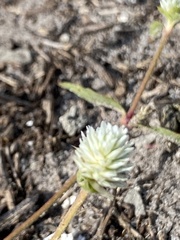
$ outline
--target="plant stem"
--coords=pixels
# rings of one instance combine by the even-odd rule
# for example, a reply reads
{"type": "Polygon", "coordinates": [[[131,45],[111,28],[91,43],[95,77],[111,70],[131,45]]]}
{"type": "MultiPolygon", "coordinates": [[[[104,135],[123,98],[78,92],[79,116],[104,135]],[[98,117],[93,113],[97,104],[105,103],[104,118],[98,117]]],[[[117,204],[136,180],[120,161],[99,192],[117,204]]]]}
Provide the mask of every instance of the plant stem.
{"type": "Polygon", "coordinates": [[[61,235],[65,230],[68,225],[77,212],[77,211],[84,202],[86,199],[88,195],[88,192],[82,189],[81,190],[75,201],[66,214],[63,218],[55,232],[52,238],[50,239],[53,240],[58,240],[61,235]]]}
{"type": "Polygon", "coordinates": [[[170,25],[170,26],[164,28],[160,42],[158,47],[152,59],[148,69],[144,77],[136,95],[128,112],[127,111],[126,119],[122,119],[121,121],[122,123],[127,125],[130,120],[134,114],[134,112],[140,99],[143,92],[146,86],[146,85],[152,74],[156,65],[162,51],[169,38],[170,35],[173,29],[174,25],[170,25]]]}
{"type": "Polygon", "coordinates": [[[54,194],[45,204],[30,217],[24,222],[19,226],[11,233],[3,240],[11,240],[18,235],[24,230],[37,220],[40,216],[42,214],[48,210],[56,201],[59,198],[68,190],[71,186],[72,185],[75,183],[76,179],[76,175],[74,175],[68,179],[57,193],[54,194]]]}

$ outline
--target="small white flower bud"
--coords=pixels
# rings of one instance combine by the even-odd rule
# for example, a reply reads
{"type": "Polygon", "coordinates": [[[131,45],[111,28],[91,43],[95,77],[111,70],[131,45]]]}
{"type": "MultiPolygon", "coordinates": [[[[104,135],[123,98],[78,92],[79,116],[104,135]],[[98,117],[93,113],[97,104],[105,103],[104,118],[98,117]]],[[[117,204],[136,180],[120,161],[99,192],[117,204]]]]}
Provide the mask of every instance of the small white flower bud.
{"type": "Polygon", "coordinates": [[[160,0],[160,4],[162,9],[168,12],[174,9],[175,8],[180,8],[180,0],[160,0]]]}
{"type": "Polygon", "coordinates": [[[180,20],[180,0],[160,0],[160,7],[158,8],[161,13],[163,14],[166,19],[168,24],[166,25],[169,26],[169,24],[173,26],[179,22],[180,20]]]}
{"type": "Polygon", "coordinates": [[[77,175],[77,181],[81,187],[88,191],[102,194],[102,195],[110,197],[110,194],[103,188],[106,187],[114,188],[123,186],[125,181],[127,180],[127,172],[132,169],[132,165],[129,161],[129,155],[133,150],[132,143],[129,142],[128,129],[124,126],[119,127],[116,125],[112,126],[110,123],[106,123],[103,121],[100,126],[96,130],[92,127],[88,125],[86,135],[81,133],[82,138],[80,139],[80,143],[79,148],[76,148],[75,153],[75,158],[74,160],[77,165],[79,169],[77,175]]]}

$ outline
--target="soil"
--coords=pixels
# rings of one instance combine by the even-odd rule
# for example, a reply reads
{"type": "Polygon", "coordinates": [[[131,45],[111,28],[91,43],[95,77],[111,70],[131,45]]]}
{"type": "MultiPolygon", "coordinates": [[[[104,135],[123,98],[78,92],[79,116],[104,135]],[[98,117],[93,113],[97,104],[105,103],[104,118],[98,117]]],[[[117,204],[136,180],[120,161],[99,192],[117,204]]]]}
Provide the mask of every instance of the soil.
{"type": "MultiPolygon", "coordinates": [[[[4,239],[11,231],[26,219],[49,199],[77,169],[73,161],[74,147],[79,145],[80,131],[85,131],[87,125],[98,126],[102,120],[108,121],[114,124],[119,124],[119,113],[103,107],[97,107],[90,104],[58,86],[58,82],[65,81],[79,84],[117,99],[127,111],[139,86],[158,43],[159,39],[152,39],[149,35],[149,28],[151,21],[162,18],[157,10],[158,1],[138,0],[90,0],[32,1],[24,0],[2,0],[0,4],[0,143],[0,239],[4,239]]],[[[91,195],[68,227],[65,235],[66,239],[141,239],[176,240],[180,239],[180,149],[177,144],[149,131],[134,128],[130,130],[130,135],[135,147],[131,160],[134,164],[134,168],[129,177],[126,189],[118,189],[114,208],[109,200],[97,195],[91,195]],[[106,224],[102,221],[105,216],[110,217],[106,224]],[[103,232],[100,227],[104,226],[103,232]]],[[[180,57],[179,26],[177,25],[161,56],[155,71],[138,107],[156,102],[154,111],[147,120],[150,125],[156,126],[163,125],[162,114],[163,105],[173,106],[174,101],[180,105],[180,57]]],[[[33,240],[44,239],[55,231],[62,215],[67,209],[79,190],[76,184],[68,193],[64,202],[60,200],[52,207],[31,226],[20,234],[16,239],[27,240],[33,240]]],[[[170,117],[168,127],[179,133],[180,129],[178,120],[174,119],[172,125],[170,117]]],[[[173,116],[179,116],[178,109],[173,116]]]]}

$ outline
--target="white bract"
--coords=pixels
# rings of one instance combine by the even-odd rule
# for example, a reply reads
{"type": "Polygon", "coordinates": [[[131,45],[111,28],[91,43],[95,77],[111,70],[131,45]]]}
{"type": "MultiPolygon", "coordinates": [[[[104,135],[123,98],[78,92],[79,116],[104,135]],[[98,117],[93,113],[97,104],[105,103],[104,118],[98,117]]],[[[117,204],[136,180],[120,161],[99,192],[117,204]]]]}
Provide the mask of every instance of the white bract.
{"type": "Polygon", "coordinates": [[[169,25],[170,27],[175,25],[176,24],[180,21],[180,0],[160,0],[160,7],[158,8],[161,14],[165,17],[167,21],[167,26],[166,24],[167,28],[169,25]]]}
{"type": "Polygon", "coordinates": [[[112,125],[103,121],[100,126],[96,130],[90,126],[87,127],[86,136],[82,131],[79,148],[76,148],[75,153],[75,158],[74,160],[78,167],[77,180],[80,186],[86,190],[92,192],[99,193],[106,196],[110,197],[110,196],[104,187],[114,188],[123,186],[125,181],[127,180],[127,173],[132,169],[132,165],[129,161],[130,154],[133,150],[132,143],[129,142],[128,129],[124,126],[119,127],[116,125],[112,125]]]}
{"type": "Polygon", "coordinates": [[[175,8],[180,8],[180,0],[161,0],[160,3],[162,9],[168,12],[169,11],[170,11],[175,8]]]}

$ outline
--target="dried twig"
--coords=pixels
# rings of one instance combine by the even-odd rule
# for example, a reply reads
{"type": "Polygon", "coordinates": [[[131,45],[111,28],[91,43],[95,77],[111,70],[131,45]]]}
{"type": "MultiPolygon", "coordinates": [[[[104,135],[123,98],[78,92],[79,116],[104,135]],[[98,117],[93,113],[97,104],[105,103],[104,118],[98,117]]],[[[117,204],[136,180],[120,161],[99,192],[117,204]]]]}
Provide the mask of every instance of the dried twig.
{"type": "Polygon", "coordinates": [[[99,240],[103,239],[103,235],[106,227],[112,215],[112,214],[114,207],[113,207],[114,205],[110,207],[107,213],[107,214],[101,221],[95,236],[94,239],[98,239],[99,240]]]}
{"type": "Polygon", "coordinates": [[[16,89],[17,89],[18,85],[19,85],[17,81],[18,80],[16,80],[11,77],[7,76],[3,74],[0,74],[0,81],[1,81],[6,84],[16,89]]]}
{"type": "Polygon", "coordinates": [[[76,175],[74,175],[68,179],[57,193],[54,194],[42,207],[38,210],[29,218],[19,226],[3,240],[11,240],[15,237],[19,235],[21,232],[22,231],[28,227],[38,219],[41,215],[42,214],[48,210],[57,200],[59,198],[70,188],[70,186],[74,184],[76,180],[76,175]]]}
{"type": "Polygon", "coordinates": [[[6,168],[5,161],[4,153],[1,149],[0,151],[0,174],[2,177],[4,188],[5,197],[8,209],[10,210],[14,208],[15,204],[14,206],[14,197],[12,189],[10,183],[9,185],[8,176],[8,172],[6,168]]]}
{"type": "Polygon", "coordinates": [[[120,226],[121,225],[125,230],[126,228],[127,232],[131,232],[131,233],[135,238],[136,239],[144,239],[142,235],[137,232],[131,225],[129,222],[125,221],[125,217],[123,217],[123,213],[119,214],[115,208],[115,211],[112,213],[115,215],[118,220],[120,226]]]}
{"type": "Polygon", "coordinates": [[[46,89],[49,83],[50,82],[55,71],[55,68],[53,67],[52,66],[49,70],[43,83],[40,87],[39,85],[38,92],[38,93],[41,97],[42,94],[46,89]]]}
{"type": "Polygon", "coordinates": [[[104,68],[103,66],[102,66],[97,62],[90,57],[89,56],[85,56],[84,58],[85,60],[90,66],[98,75],[99,78],[107,83],[109,87],[113,88],[115,84],[114,80],[112,78],[107,72],[104,68]]]}
{"type": "Polygon", "coordinates": [[[38,195],[34,195],[33,197],[29,197],[24,200],[17,205],[14,209],[9,211],[0,217],[0,231],[2,231],[4,229],[11,227],[13,225],[17,224],[19,220],[22,216],[27,216],[27,213],[30,211],[32,211],[38,199],[38,195]]]}

